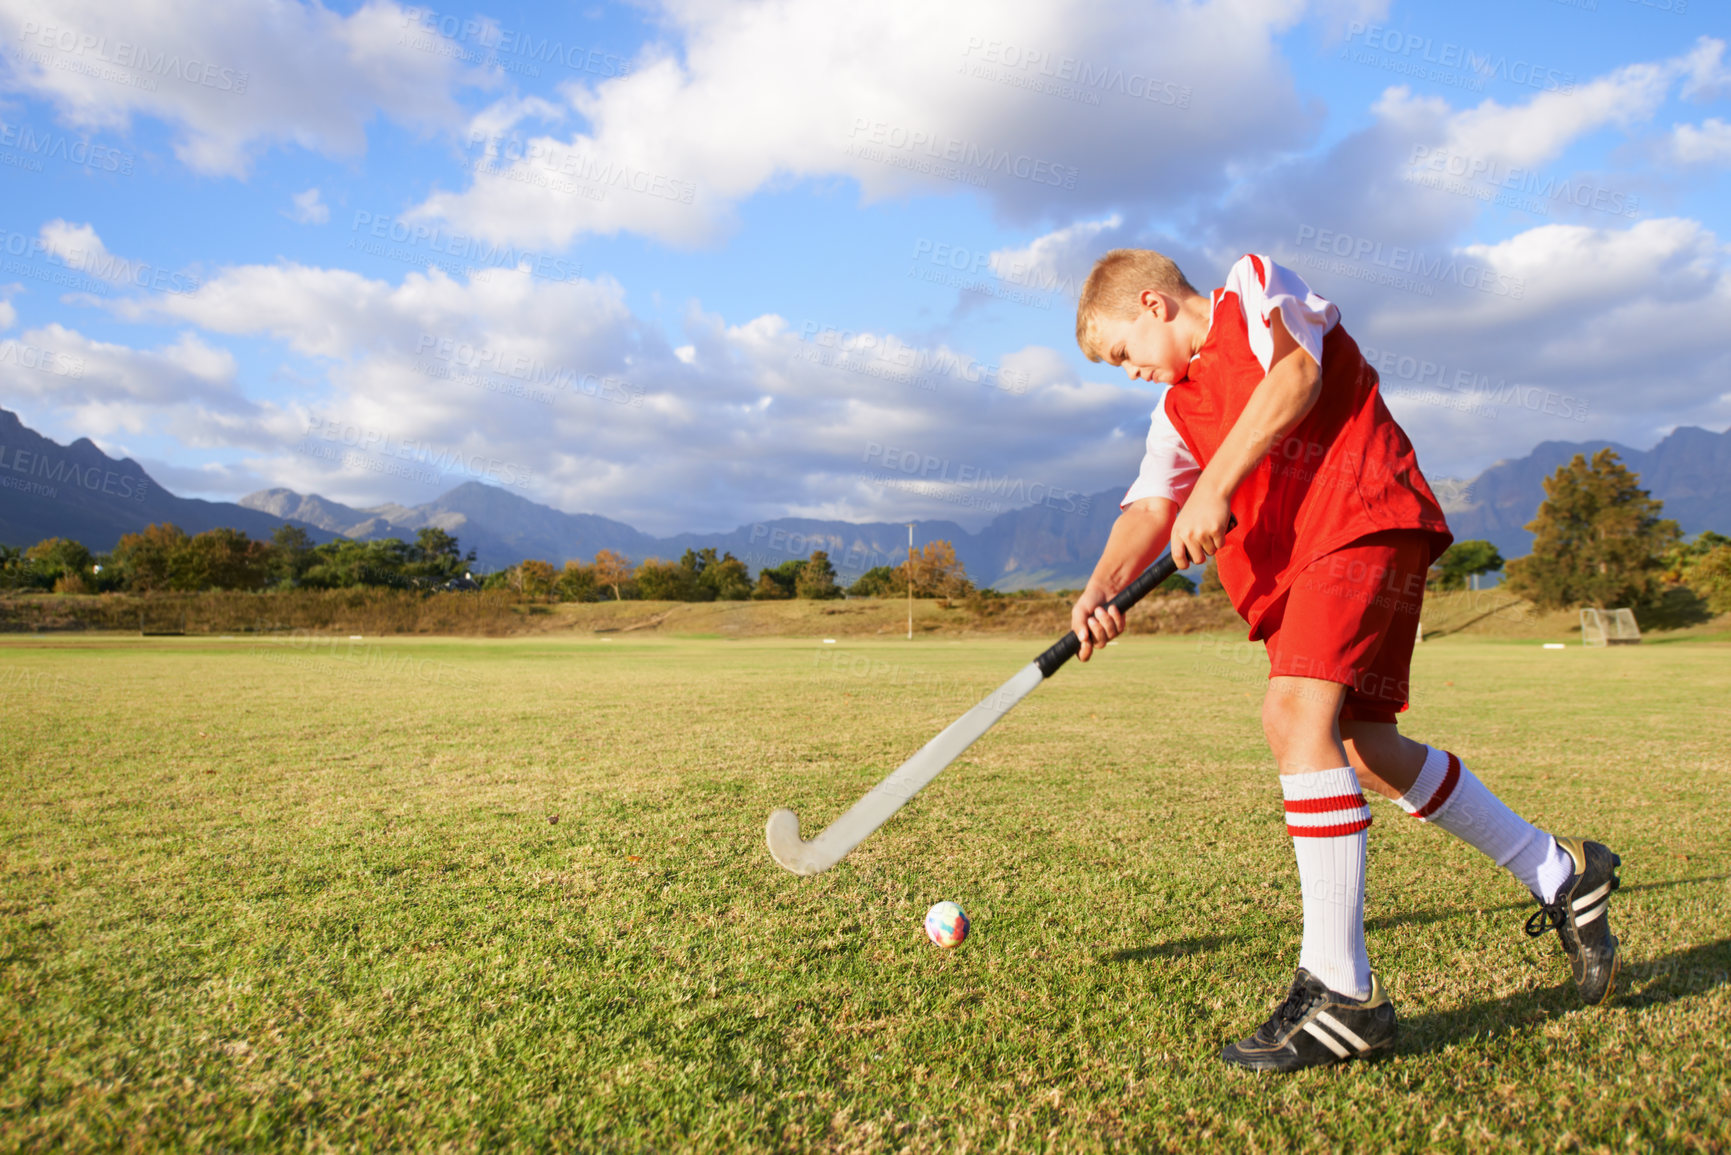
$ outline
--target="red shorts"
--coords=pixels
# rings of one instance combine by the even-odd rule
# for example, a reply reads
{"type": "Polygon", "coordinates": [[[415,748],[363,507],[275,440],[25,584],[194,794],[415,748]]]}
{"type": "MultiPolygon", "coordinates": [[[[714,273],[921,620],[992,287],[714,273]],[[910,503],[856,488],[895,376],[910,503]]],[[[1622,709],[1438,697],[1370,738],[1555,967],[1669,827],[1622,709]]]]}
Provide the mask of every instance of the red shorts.
{"type": "Polygon", "coordinates": [[[1349,686],[1340,715],[1341,720],[1392,723],[1408,703],[1411,654],[1416,638],[1427,570],[1432,556],[1431,537],[1422,531],[1394,530],[1370,535],[1322,558],[1305,569],[1259,623],[1271,664],[1270,675],[1312,678],[1349,686]]]}

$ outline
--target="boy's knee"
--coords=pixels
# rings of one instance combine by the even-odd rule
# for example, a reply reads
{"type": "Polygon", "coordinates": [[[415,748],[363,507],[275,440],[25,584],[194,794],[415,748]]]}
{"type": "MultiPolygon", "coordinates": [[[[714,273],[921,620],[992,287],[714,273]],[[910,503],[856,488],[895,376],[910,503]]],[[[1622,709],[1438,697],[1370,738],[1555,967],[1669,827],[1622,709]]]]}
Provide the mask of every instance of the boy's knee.
{"type": "Polygon", "coordinates": [[[1333,737],[1338,704],[1333,695],[1309,685],[1308,680],[1280,679],[1270,681],[1262,706],[1262,725],[1271,749],[1277,756],[1293,746],[1309,744],[1320,739],[1333,737]]]}
{"type": "Polygon", "coordinates": [[[1299,738],[1304,729],[1304,721],[1290,694],[1282,692],[1271,684],[1264,698],[1261,714],[1263,730],[1272,750],[1278,754],[1282,749],[1299,738]]]}

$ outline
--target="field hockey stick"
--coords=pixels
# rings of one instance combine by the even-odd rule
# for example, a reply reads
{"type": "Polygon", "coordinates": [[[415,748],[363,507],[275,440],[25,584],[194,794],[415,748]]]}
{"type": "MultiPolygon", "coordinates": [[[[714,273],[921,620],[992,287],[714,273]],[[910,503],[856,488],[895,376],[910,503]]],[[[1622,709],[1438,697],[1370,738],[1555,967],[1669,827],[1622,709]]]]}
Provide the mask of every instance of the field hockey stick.
{"type": "MultiPolygon", "coordinates": [[[[1080,651],[1080,638],[1071,630],[1016,675],[942,731],[817,836],[808,841],[801,840],[798,815],[786,808],[773,810],[766,824],[766,841],[774,861],[798,876],[813,875],[829,869],[881,826],[1020,701],[1080,651]]],[[[1177,572],[1169,551],[1148,567],[1108,603],[1123,613],[1177,572]]]]}

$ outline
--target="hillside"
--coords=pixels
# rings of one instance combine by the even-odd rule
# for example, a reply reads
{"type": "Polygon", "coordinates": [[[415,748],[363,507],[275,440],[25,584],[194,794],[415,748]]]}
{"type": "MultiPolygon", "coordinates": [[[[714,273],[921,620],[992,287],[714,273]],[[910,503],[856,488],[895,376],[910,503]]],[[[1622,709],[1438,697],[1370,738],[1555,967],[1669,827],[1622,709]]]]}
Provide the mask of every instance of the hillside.
{"type": "MultiPolygon", "coordinates": [[[[282,488],[262,490],[229,504],[177,497],[159,486],[135,460],[109,458],[86,438],[63,447],[27,428],[15,414],[0,408],[0,543],[24,547],[49,536],[71,537],[100,553],[151,522],[171,521],[191,533],[228,525],[262,540],[284,523],[301,525],[319,542],[340,536],[358,539],[412,538],[418,529],[431,525],[453,533],[476,554],[479,571],[499,570],[527,558],[586,561],[605,548],[638,562],[650,557],[675,560],[688,549],[732,552],[754,572],[825,549],[845,583],[876,565],[898,565],[907,555],[906,523],[779,518],[718,531],[656,537],[602,515],[559,511],[498,487],[469,481],[419,506],[389,504],[363,509],[282,488]]],[[[1617,450],[1690,535],[1709,528],[1731,533],[1731,430],[1717,433],[1685,426],[1646,452],[1607,442],[1545,442],[1520,460],[1501,462],[1468,483],[1437,486],[1448,498],[1448,519],[1458,538],[1488,538],[1509,558],[1530,553],[1530,536],[1524,528],[1543,498],[1542,480],[1577,453],[1589,454],[1607,445],[1617,450]]],[[[1004,590],[1078,588],[1084,583],[1110,532],[1122,491],[1117,488],[1051,505],[1033,505],[1000,514],[975,532],[945,518],[915,522],[915,545],[948,539],[976,584],[1004,590]]]]}

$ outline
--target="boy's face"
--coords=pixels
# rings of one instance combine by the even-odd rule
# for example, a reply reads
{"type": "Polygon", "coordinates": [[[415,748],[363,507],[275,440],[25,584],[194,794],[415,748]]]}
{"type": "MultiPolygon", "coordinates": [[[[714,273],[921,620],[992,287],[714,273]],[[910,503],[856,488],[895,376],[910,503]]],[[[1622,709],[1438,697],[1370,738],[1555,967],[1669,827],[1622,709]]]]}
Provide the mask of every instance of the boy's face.
{"type": "Polygon", "coordinates": [[[1175,299],[1152,289],[1143,290],[1135,315],[1101,315],[1094,323],[1096,341],[1106,363],[1122,366],[1130,378],[1169,384],[1182,380],[1186,376],[1192,351],[1182,339],[1174,322],[1179,310],[1175,299]]]}

